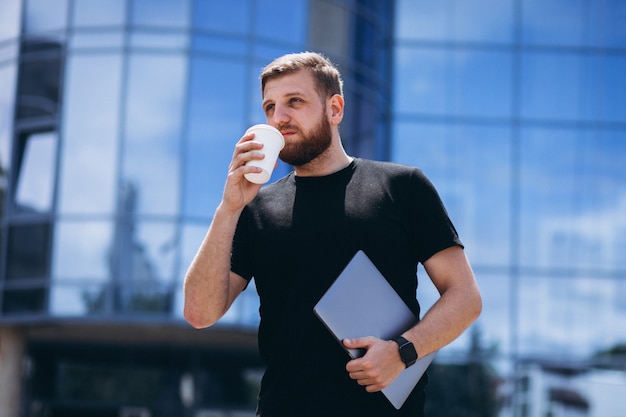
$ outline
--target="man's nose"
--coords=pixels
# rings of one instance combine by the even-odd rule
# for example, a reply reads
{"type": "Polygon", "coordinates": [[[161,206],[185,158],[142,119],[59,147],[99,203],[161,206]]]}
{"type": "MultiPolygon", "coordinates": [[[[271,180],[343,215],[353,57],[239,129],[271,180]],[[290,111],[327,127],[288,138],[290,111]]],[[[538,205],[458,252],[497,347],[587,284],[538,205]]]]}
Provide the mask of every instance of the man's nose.
{"type": "Polygon", "coordinates": [[[284,106],[279,105],[275,105],[274,111],[270,119],[268,120],[269,124],[280,125],[286,123],[290,120],[290,115],[288,109],[284,106]]]}

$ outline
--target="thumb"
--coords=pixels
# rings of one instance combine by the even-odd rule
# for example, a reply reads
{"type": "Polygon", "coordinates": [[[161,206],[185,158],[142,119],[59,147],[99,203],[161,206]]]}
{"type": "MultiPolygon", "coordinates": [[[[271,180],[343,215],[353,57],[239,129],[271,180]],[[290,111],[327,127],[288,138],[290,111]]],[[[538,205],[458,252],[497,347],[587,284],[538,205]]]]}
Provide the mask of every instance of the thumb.
{"type": "Polygon", "coordinates": [[[362,338],[358,338],[344,339],[343,342],[344,346],[350,349],[357,349],[361,348],[362,349],[366,349],[370,347],[372,343],[372,341],[370,337],[360,337],[362,338]]]}

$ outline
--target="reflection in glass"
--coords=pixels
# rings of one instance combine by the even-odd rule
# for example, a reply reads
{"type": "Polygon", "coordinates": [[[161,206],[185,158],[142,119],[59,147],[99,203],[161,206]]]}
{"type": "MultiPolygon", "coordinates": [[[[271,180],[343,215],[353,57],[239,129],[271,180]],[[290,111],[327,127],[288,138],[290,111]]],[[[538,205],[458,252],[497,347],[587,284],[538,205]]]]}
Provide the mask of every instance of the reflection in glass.
{"type": "Polygon", "coordinates": [[[563,53],[559,54],[537,53],[525,53],[522,57],[521,77],[524,87],[521,91],[521,111],[523,117],[535,119],[550,119],[575,120],[581,116],[581,89],[583,57],[577,54],[563,53]]]}
{"type": "Polygon", "coordinates": [[[24,31],[27,33],[35,33],[39,32],[64,29],[67,25],[68,5],[68,0],[58,0],[53,2],[48,0],[29,0],[24,2],[25,8],[24,31]]]}
{"type": "MultiPolygon", "coordinates": [[[[20,16],[22,0],[4,0],[0,2],[0,43],[6,40],[15,39],[19,34],[21,21],[20,16]]],[[[7,83],[2,85],[8,85],[7,83]]]]}
{"type": "Polygon", "coordinates": [[[442,49],[422,49],[398,47],[396,50],[394,68],[394,110],[399,113],[415,113],[438,114],[444,113],[448,107],[449,86],[452,84],[446,75],[448,62],[449,52],[442,49]]]}
{"type": "Polygon", "coordinates": [[[597,54],[585,56],[584,61],[584,78],[580,84],[581,94],[581,106],[584,119],[608,122],[626,122],[626,83],[623,78],[626,73],[626,55],[610,54],[597,54]]]}
{"type": "Polygon", "coordinates": [[[54,281],[77,280],[84,282],[103,282],[111,277],[110,263],[112,238],[112,221],[67,221],[57,221],[54,239],[54,268],[53,273],[54,281]]]}
{"type": "Polygon", "coordinates": [[[55,316],[83,316],[93,314],[102,314],[106,312],[106,306],[105,299],[107,292],[103,290],[103,286],[78,285],[73,285],[57,283],[51,288],[50,299],[50,313],[55,316]]]}
{"type": "Polygon", "coordinates": [[[236,143],[247,129],[242,123],[245,118],[245,113],[249,88],[258,88],[256,84],[250,87],[242,83],[225,83],[224,80],[233,78],[242,80],[246,78],[246,66],[244,62],[196,58],[192,60],[188,114],[189,120],[189,139],[185,157],[185,185],[183,211],[187,216],[198,216],[206,218],[212,215],[221,197],[229,163],[236,143]]]}
{"type": "Polygon", "coordinates": [[[597,268],[605,271],[612,268],[621,268],[625,265],[622,254],[626,247],[623,237],[626,230],[626,196],[624,162],[626,158],[626,143],[622,132],[618,130],[591,130],[580,132],[575,130],[541,129],[524,129],[522,153],[521,205],[522,261],[527,265],[546,267],[573,268],[597,268]]]}
{"type": "Polygon", "coordinates": [[[587,0],[554,0],[550,1],[540,0],[526,0],[521,3],[522,11],[522,39],[524,43],[550,45],[582,45],[584,39],[587,34],[585,30],[588,11],[588,5],[596,2],[587,0]]]}
{"type": "Polygon", "coordinates": [[[307,23],[306,15],[308,8],[308,0],[293,0],[289,2],[289,7],[285,7],[284,3],[271,0],[256,0],[256,7],[254,15],[254,22],[255,34],[261,38],[269,39],[298,44],[302,44],[306,41],[307,29],[307,23]]]}
{"type": "Polygon", "coordinates": [[[75,26],[96,27],[101,26],[119,26],[125,23],[126,4],[128,0],[91,0],[87,1],[75,1],[72,8],[73,18],[72,24],[75,26]]]}
{"type": "Polygon", "coordinates": [[[399,0],[397,7],[397,36],[404,40],[447,40],[481,42],[511,42],[513,38],[514,8],[514,0],[474,0],[470,1],[456,0],[442,0],[434,2],[407,0],[399,0]]]}
{"type": "Polygon", "coordinates": [[[115,207],[115,190],[117,178],[119,117],[122,59],[120,55],[74,55],[68,61],[67,68],[68,74],[65,90],[65,133],[63,151],[61,158],[59,207],[60,213],[101,213],[112,214],[115,207]]]}
{"type": "MultiPolygon", "coordinates": [[[[6,176],[10,166],[11,149],[13,121],[13,114],[15,94],[16,66],[12,64],[0,68],[0,83],[3,87],[3,94],[0,94],[0,176],[3,180],[0,184],[5,183],[4,185],[0,185],[0,189],[6,187],[6,176]]],[[[0,200],[0,208],[5,206],[0,200]]],[[[4,192],[1,194],[4,196],[4,192]]]]}
{"type": "Polygon", "coordinates": [[[250,0],[213,0],[209,1],[201,0],[193,0],[194,6],[193,20],[195,28],[199,29],[223,32],[246,33],[250,27],[251,13],[250,0]]]}
{"type": "Polygon", "coordinates": [[[186,33],[177,34],[179,33],[164,33],[140,31],[135,31],[131,33],[130,40],[130,46],[134,48],[152,48],[161,50],[170,49],[183,49],[188,47],[188,37],[186,33]]]}
{"type": "Polygon", "coordinates": [[[24,147],[19,166],[19,171],[16,183],[15,199],[14,204],[21,211],[48,212],[52,206],[54,187],[57,138],[56,132],[32,133],[23,139],[24,147]]]}
{"type": "Polygon", "coordinates": [[[524,354],[541,354],[558,359],[587,357],[602,350],[610,349],[626,342],[626,338],[622,330],[626,321],[626,309],[623,302],[623,298],[626,287],[622,281],[591,274],[552,276],[535,274],[523,276],[520,282],[520,306],[523,306],[519,316],[519,330],[520,352],[524,354]]]}
{"type": "Polygon", "coordinates": [[[45,222],[39,223],[32,223],[13,225],[9,227],[8,232],[7,244],[6,277],[7,280],[42,279],[48,278],[50,266],[50,249],[51,227],[49,223],[45,222]]]}
{"type": "Polygon", "coordinates": [[[174,27],[183,28],[187,26],[190,14],[189,7],[190,1],[186,0],[182,1],[160,0],[135,0],[131,2],[131,20],[133,25],[142,26],[151,26],[174,27]]]}
{"type": "Polygon", "coordinates": [[[170,223],[133,223],[131,218],[127,218],[116,224],[115,241],[111,263],[114,278],[113,297],[113,304],[115,311],[124,312],[170,312],[173,303],[174,291],[174,262],[178,240],[174,225],[170,223]]]}
{"type": "Polygon", "coordinates": [[[137,213],[142,214],[163,214],[172,215],[176,213],[179,205],[180,167],[180,144],[182,133],[183,102],[186,84],[187,62],[181,55],[155,56],[138,54],[130,57],[127,111],[125,118],[125,135],[123,165],[124,181],[137,189],[137,213]]]}
{"type": "Polygon", "coordinates": [[[75,31],[70,38],[69,43],[69,49],[76,49],[121,48],[124,44],[124,34],[121,32],[111,32],[101,33],[83,32],[75,31]]]}

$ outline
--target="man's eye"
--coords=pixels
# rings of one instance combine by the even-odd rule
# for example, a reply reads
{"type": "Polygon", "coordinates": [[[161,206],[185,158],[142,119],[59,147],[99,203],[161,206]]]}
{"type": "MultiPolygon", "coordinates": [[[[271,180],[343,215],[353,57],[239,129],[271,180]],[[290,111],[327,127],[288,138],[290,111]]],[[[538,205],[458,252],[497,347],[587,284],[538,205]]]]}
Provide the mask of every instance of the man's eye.
{"type": "Polygon", "coordinates": [[[272,104],[268,105],[267,105],[264,110],[265,110],[266,114],[267,113],[273,109],[274,107],[274,105],[272,104]]]}

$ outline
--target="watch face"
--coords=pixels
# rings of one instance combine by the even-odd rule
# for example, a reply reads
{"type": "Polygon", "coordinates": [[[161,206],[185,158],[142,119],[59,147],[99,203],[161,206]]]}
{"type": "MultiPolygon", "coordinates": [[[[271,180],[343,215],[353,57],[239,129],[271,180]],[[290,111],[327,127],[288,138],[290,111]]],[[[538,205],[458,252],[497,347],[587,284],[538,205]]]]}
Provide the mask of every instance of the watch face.
{"type": "Polygon", "coordinates": [[[412,365],[416,362],[418,356],[413,344],[405,339],[403,343],[399,346],[399,350],[402,361],[404,362],[407,368],[412,365]]]}

